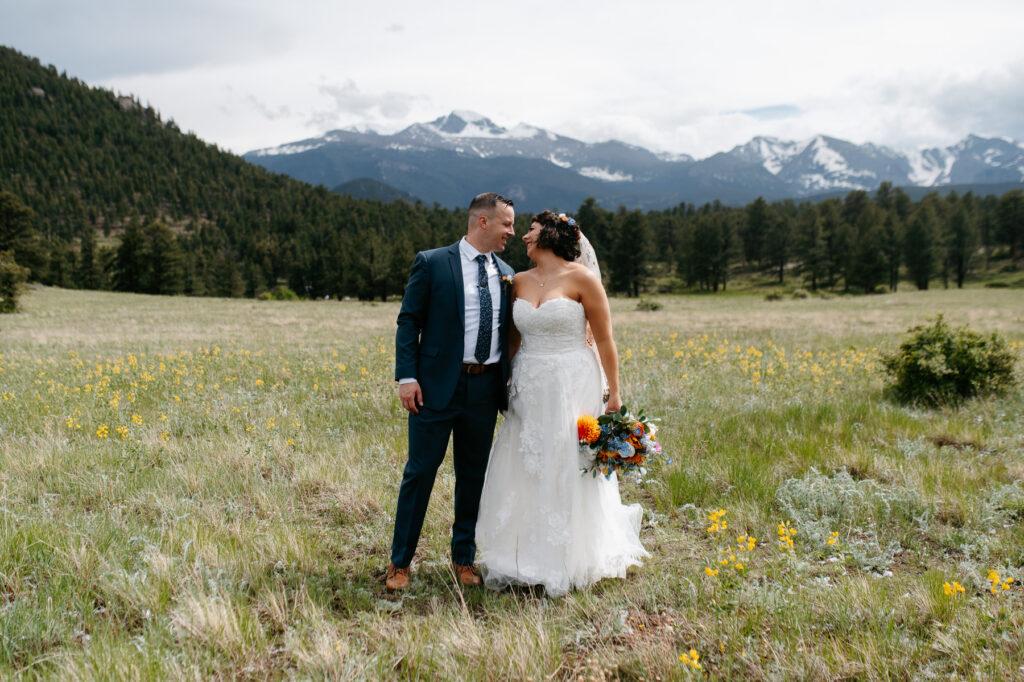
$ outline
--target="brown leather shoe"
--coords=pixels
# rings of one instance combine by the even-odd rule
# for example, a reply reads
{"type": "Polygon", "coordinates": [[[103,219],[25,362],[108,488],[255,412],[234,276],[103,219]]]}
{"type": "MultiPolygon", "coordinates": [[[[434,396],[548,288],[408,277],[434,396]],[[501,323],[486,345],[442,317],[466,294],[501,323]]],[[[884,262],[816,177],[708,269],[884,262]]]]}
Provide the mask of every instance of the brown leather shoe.
{"type": "Polygon", "coordinates": [[[403,590],[407,588],[409,581],[409,567],[400,568],[391,563],[387,571],[386,584],[387,590],[394,591],[403,590]]]}
{"type": "Polygon", "coordinates": [[[462,586],[473,587],[482,585],[482,580],[479,574],[473,566],[469,565],[463,565],[452,563],[458,581],[462,586]]]}

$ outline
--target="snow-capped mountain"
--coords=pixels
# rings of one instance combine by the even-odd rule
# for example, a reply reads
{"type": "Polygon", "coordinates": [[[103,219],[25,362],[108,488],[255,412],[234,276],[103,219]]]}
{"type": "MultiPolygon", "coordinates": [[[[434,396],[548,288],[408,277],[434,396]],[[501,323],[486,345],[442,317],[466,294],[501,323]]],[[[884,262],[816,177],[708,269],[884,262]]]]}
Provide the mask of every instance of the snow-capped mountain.
{"type": "Polygon", "coordinates": [[[701,160],[684,155],[659,154],[617,141],[587,143],[523,123],[508,129],[473,111],[454,111],[430,122],[414,124],[394,134],[381,134],[364,127],[332,131],[321,137],[250,152],[244,156],[253,163],[331,188],[359,178],[371,178],[424,199],[450,206],[463,206],[471,195],[488,187],[525,202],[527,210],[543,207],[573,208],[592,195],[603,205],[660,208],[686,202],[698,204],[717,199],[726,203],[745,203],[761,195],[769,199],[806,197],[831,191],[874,190],[884,180],[903,186],[1024,182],[1024,146],[1011,140],[970,136],[951,148],[902,152],[871,144],[860,145],[821,135],[799,142],[758,136],[745,144],[701,160]]]}
{"type": "Polygon", "coordinates": [[[907,160],[891,150],[869,144],[860,146],[834,138],[819,135],[809,140],[798,142],[781,141],[771,138],[756,138],[746,145],[728,152],[752,163],[758,163],[768,171],[796,190],[796,197],[837,189],[873,189],[886,179],[903,184],[910,170],[907,160]]]}

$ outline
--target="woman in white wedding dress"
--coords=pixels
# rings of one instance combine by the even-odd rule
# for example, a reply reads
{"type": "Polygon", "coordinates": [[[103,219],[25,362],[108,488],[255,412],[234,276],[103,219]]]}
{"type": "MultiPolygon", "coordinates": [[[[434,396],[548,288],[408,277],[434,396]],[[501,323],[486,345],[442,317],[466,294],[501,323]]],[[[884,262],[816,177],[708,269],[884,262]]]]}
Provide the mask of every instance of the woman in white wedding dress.
{"type": "Polygon", "coordinates": [[[622,506],[616,477],[592,476],[581,471],[586,464],[578,449],[577,419],[584,414],[595,415],[621,408],[618,383],[617,354],[612,334],[608,302],[600,278],[579,262],[581,234],[572,219],[546,211],[535,216],[525,239],[527,254],[537,267],[516,275],[513,284],[513,333],[509,349],[513,354],[509,391],[509,406],[491,451],[481,499],[476,532],[479,565],[486,585],[497,590],[510,584],[541,585],[553,597],[608,577],[624,577],[627,569],[649,555],[638,540],[642,511],[640,504],[622,506]],[[602,401],[602,366],[609,386],[607,409],[602,401]],[[588,345],[588,321],[598,353],[588,345]]]}

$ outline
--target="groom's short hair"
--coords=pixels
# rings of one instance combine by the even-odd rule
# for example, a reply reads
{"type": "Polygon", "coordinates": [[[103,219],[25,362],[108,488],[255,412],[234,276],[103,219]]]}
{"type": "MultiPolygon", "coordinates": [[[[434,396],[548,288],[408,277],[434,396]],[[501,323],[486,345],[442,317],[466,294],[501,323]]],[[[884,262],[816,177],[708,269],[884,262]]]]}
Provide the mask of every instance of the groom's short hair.
{"type": "Polygon", "coordinates": [[[469,206],[469,217],[471,221],[477,216],[482,213],[492,213],[496,206],[500,203],[510,207],[514,207],[513,201],[499,194],[492,192],[487,192],[479,194],[473,198],[469,206]]]}

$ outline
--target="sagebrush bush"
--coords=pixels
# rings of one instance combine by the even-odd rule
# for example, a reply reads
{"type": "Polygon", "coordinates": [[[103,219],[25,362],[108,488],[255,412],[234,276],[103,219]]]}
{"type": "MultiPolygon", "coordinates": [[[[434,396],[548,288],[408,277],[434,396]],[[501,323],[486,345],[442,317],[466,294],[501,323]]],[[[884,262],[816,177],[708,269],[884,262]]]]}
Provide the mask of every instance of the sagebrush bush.
{"type": "Polygon", "coordinates": [[[777,489],[776,500],[786,519],[793,520],[809,547],[816,547],[819,553],[827,551],[827,540],[833,531],[842,532],[841,547],[850,559],[863,569],[880,573],[890,567],[896,555],[902,548],[897,538],[909,527],[925,527],[933,515],[931,509],[916,490],[901,485],[884,485],[872,479],[856,481],[844,467],[830,477],[813,467],[801,478],[790,478],[777,489]]]}
{"type": "Polygon", "coordinates": [[[897,351],[883,356],[882,361],[885,370],[895,381],[888,386],[888,392],[899,402],[920,404],[928,406],[945,405],[956,405],[971,397],[1000,393],[1014,384],[1014,357],[1005,341],[995,333],[985,336],[964,326],[953,329],[940,314],[932,325],[919,325],[908,330],[911,336],[902,343],[897,351]]]}

